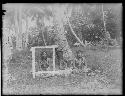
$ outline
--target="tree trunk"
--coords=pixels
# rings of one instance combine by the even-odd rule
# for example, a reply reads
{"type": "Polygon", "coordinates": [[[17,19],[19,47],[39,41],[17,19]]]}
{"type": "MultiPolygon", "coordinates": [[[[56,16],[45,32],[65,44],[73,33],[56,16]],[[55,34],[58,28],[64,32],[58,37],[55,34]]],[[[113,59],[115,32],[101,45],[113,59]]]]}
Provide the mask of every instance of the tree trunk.
{"type": "MultiPolygon", "coordinates": [[[[72,61],[73,57],[73,54],[71,49],[69,45],[68,46],[68,42],[66,38],[64,30],[63,21],[62,22],[63,18],[63,17],[60,16],[60,13],[61,12],[57,11],[54,15],[56,16],[54,16],[55,18],[54,17],[55,23],[57,25],[55,25],[57,29],[58,32],[55,32],[56,35],[58,40],[57,39],[57,43],[59,47],[63,52],[64,56],[64,60],[66,58],[67,59],[71,59],[72,61]]],[[[61,10],[62,12],[61,13],[64,14],[63,11],[63,10],[61,10]]]]}
{"type": "Polygon", "coordinates": [[[76,34],[73,29],[69,19],[69,16],[68,15],[72,16],[71,15],[72,11],[72,7],[68,13],[70,13],[66,16],[67,20],[68,23],[72,33],[80,44],[84,47],[85,47],[85,45],[76,34]]]}
{"type": "Polygon", "coordinates": [[[79,38],[75,33],[68,19],[68,23],[72,33],[76,38],[80,44],[84,47],[85,47],[85,45],[79,38]]]}
{"type": "Polygon", "coordinates": [[[28,20],[27,19],[28,17],[26,15],[26,30],[25,34],[26,32],[25,39],[25,47],[27,47],[28,43],[28,20]]]}
{"type": "Polygon", "coordinates": [[[44,35],[43,30],[41,30],[42,32],[42,36],[45,47],[47,45],[46,42],[44,35]]]}
{"type": "Polygon", "coordinates": [[[21,16],[21,10],[15,10],[16,12],[15,16],[15,20],[16,34],[16,48],[19,50],[23,49],[22,48],[22,33],[21,35],[22,31],[22,27],[21,18],[22,14],[21,16]],[[18,11],[19,11],[19,12],[18,13],[18,11]]]}
{"type": "Polygon", "coordinates": [[[105,37],[106,41],[109,41],[110,39],[110,34],[106,29],[106,24],[104,11],[103,7],[103,3],[102,5],[102,11],[103,21],[104,27],[105,37]]]}

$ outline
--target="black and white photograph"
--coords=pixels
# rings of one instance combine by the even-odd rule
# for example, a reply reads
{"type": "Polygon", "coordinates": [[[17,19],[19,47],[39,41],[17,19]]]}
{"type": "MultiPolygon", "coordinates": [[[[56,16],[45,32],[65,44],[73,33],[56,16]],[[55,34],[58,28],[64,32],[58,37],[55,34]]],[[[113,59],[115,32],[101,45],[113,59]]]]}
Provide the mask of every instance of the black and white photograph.
{"type": "Polygon", "coordinates": [[[118,95],[122,94],[122,89],[123,83],[122,78],[122,44],[123,40],[122,27],[122,3],[7,3],[2,5],[2,9],[5,10],[4,14],[2,17],[2,67],[2,94],[7,95],[49,95],[53,94],[58,95],[68,94],[77,95],[77,94],[84,95],[91,95],[95,94],[100,95],[118,95]]]}

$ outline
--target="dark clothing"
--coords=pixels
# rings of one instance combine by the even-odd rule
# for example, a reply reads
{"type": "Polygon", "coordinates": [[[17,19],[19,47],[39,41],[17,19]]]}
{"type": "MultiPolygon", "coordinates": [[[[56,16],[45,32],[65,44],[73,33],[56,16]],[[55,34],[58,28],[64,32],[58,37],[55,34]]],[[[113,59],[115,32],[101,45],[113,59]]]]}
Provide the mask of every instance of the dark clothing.
{"type": "Polygon", "coordinates": [[[41,59],[42,61],[45,60],[47,61],[47,56],[43,56],[42,54],[41,59]]]}
{"type": "Polygon", "coordinates": [[[83,69],[85,65],[85,62],[81,64],[81,69],[83,69]]]}
{"type": "Polygon", "coordinates": [[[83,68],[82,67],[82,63],[81,66],[79,63],[75,63],[75,67],[79,69],[83,68]]]}
{"type": "Polygon", "coordinates": [[[75,62],[75,67],[82,70],[85,65],[85,61],[82,59],[84,58],[80,58],[76,60],[78,61],[75,62]]]}
{"type": "Polygon", "coordinates": [[[64,63],[62,62],[63,58],[63,51],[60,51],[56,49],[56,63],[59,68],[61,65],[61,63],[64,63]]]}
{"type": "Polygon", "coordinates": [[[47,71],[47,69],[49,66],[46,61],[43,61],[41,65],[42,70],[47,71]]]}

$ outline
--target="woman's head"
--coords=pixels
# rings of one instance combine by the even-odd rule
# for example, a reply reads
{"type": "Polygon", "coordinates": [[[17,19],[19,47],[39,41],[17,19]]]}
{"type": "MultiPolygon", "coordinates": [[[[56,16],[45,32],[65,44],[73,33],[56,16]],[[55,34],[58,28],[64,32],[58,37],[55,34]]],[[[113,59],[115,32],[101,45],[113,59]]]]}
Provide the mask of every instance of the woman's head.
{"type": "Polygon", "coordinates": [[[79,50],[77,52],[77,56],[80,57],[82,57],[83,53],[83,51],[79,50]]]}

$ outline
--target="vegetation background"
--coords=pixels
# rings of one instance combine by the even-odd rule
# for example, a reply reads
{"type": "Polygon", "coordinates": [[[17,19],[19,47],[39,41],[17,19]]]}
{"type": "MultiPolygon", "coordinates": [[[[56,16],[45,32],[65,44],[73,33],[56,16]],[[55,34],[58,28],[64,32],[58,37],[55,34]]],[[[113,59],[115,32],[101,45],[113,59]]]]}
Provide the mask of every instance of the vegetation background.
{"type": "MultiPolygon", "coordinates": [[[[77,93],[81,94],[89,91],[84,91],[88,88],[93,85],[89,81],[93,80],[97,80],[98,86],[103,86],[101,87],[107,91],[101,91],[106,93],[110,94],[112,90],[116,89],[121,90],[122,66],[122,8],[122,4],[111,4],[91,3],[89,4],[7,4],[3,5],[3,9],[6,10],[5,14],[2,19],[3,19],[3,40],[2,38],[3,46],[2,44],[3,50],[3,61],[2,65],[4,85],[4,93],[9,94],[7,93],[14,94],[25,94],[48,93],[53,91],[59,89],[58,93],[65,91],[64,93],[69,92],[73,93],[77,93]],[[57,49],[63,51],[63,59],[68,61],[73,60],[76,56],[76,51],[81,50],[83,51],[86,58],[87,64],[91,69],[96,69],[100,68],[104,74],[101,78],[105,77],[105,79],[103,80],[99,78],[95,77],[89,77],[85,78],[83,73],[81,77],[77,74],[75,77],[71,77],[64,78],[60,77],[56,78],[56,77],[47,78],[46,80],[41,77],[36,77],[34,80],[31,73],[32,56],[31,53],[30,48],[35,46],[39,46],[56,45],[60,46],[57,49]],[[69,80],[75,80],[81,83],[74,85],[70,85],[64,86],[65,82],[74,82],[69,80]],[[60,87],[59,84],[63,84],[63,87],[60,87]],[[103,87],[108,85],[108,87],[103,87]],[[75,86],[79,86],[78,88],[75,86]],[[86,84],[87,79],[88,81],[86,84]]],[[[92,86],[97,86],[96,84],[92,86]]],[[[112,92],[117,92],[116,90],[112,92]]],[[[95,87],[90,88],[94,89],[95,87]]]]}

